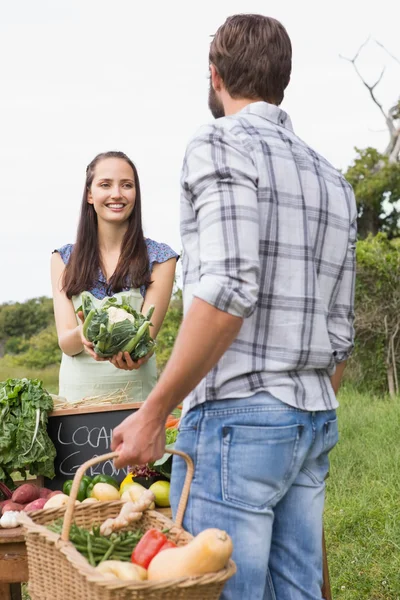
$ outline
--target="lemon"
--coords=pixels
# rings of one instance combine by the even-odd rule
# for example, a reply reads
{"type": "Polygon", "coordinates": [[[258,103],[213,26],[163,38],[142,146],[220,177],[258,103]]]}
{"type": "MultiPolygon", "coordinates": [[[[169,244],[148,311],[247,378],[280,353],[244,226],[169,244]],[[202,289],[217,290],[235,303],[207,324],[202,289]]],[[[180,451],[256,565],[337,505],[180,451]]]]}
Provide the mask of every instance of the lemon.
{"type": "Polygon", "coordinates": [[[120,496],[121,496],[127,491],[131,489],[136,488],[139,495],[139,489],[141,493],[142,492],[146,489],[140,484],[136,482],[132,481],[130,483],[128,480],[125,484],[121,484],[119,492],[120,492],[120,496]]]}
{"type": "Polygon", "coordinates": [[[128,485],[130,486],[134,481],[133,476],[134,478],[133,473],[128,473],[121,483],[120,486],[119,490],[121,495],[125,490],[128,485]]]}
{"type": "Polygon", "coordinates": [[[170,483],[167,481],[157,481],[151,485],[149,489],[152,491],[155,497],[155,502],[157,506],[166,508],[170,506],[170,502],[169,498],[170,492],[170,483]]]}

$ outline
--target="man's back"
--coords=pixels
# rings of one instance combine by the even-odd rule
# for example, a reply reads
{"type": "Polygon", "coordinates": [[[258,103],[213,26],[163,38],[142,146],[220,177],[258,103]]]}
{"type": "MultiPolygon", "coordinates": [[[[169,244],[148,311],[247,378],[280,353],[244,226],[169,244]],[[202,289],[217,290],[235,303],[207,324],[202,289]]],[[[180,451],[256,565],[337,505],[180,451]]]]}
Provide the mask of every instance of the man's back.
{"type": "Polygon", "coordinates": [[[343,361],[351,349],[353,336],[353,317],[352,304],[355,265],[356,207],[351,187],[337,170],[294,135],[288,115],[277,107],[263,102],[255,102],[233,115],[201,129],[188,146],[182,178],[183,190],[181,207],[182,235],[184,246],[183,264],[186,312],[193,296],[199,297],[220,309],[245,318],[239,335],[220,361],[188,399],[187,408],[208,400],[250,396],[262,390],[268,391],[286,403],[307,410],[333,409],[337,404],[329,379],[336,361],[343,361]]]}

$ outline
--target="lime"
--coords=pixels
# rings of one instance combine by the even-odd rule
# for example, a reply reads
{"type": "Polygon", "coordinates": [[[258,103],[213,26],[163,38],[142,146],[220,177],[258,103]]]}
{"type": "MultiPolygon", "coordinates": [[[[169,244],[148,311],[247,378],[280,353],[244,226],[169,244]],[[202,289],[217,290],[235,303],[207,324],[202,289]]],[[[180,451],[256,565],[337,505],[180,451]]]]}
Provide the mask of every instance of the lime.
{"type": "Polygon", "coordinates": [[[170,505],[169,497],[170,491],[170,483],[167,481],[157,481],[151,485],[149,489],[152,491],[155,497],[155,502],[157,506],[162,507],[169,507],[170,505]]]}

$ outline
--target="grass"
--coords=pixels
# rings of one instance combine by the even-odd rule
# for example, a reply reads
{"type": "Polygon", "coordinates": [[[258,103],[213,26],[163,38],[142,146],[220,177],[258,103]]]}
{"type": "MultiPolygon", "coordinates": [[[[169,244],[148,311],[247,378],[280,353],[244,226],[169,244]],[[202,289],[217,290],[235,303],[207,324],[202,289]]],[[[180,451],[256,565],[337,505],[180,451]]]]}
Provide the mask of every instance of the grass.
{"type": "MultiPolygon", "coordinates": [[[[378,398],[359,393],[354,389],[346,388],[340,394],[340,406],[338,410],[340,433],[340,442],[331,455],[331,467],[327,485],[327,496],[325,516],[325,531],[333,600],[400,600],[400,444],[399,440],[400,418],[400,399],[378,398]]],[[[41,372],[24,372],[25,376],[42,378],[50,391],[57,392],[57,368],[41,372]]],[[[5,378],[2,365],[0,360],[0,379],[5,378]]],[[[7,375],[19,376],[23,373],[8,371],[7,375]]]]}
{"type": "Polygon", "coordinates": [[[58,387],[59,367],[56,365],[51,366],[43,370],[37,370],[26,368],[22,366],[18,366],[12,365],[12,364],[8,357],[0,359],[0,381],[3,381],[9,378],[21,378],[25,377],[34,379],[37,378],[42,380],[45,387],[49,393],[58,394],[58,387]]]}
{"type": "Polygon", "coordinates": [[[400,417],[400,401],[370,397],[346,388],[341,394],[338,412],[340,427],[340,441],[336,449],[332,452],[330,476],[327,482],[327,497],[325,517],[325,526],[328,560],[331,577],[332,593],[335,600],[400,600],[400,481],[399,477],[400,455],[399,433],[400,417]]]}

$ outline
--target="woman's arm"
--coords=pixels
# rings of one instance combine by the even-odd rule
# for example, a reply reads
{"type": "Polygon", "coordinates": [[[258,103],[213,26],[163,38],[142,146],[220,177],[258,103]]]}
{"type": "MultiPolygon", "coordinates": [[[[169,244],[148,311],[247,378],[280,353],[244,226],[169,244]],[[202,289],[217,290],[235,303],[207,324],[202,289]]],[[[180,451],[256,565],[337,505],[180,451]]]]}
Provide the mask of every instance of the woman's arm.
{"type": "Polygon", "coordinates": [[[51,275],[53,296],[55,320],[59,344],[62,351],[69,356],[73,356],[78,354],[83,351],[84,347],[82,339],[82,325],[77,325],[76,317],[72,301],[68,299],[62,288],[62,283],[65,266],[59,253],[53,253],[51,260],[51,275]]]}
{"type": "MultiPolygon", "coordinates": [[[[157,263],[154,265],[151,278],[152,282],[147,291],[145,297],[141,313],[146,314],[151,305],[155,306],[151,321],[153,325],[150,330],[150,335],[155,339],[160,329],[165,317],[170,302],[174,281],[176,266],[176,258],[172,258],[162,263],[157,263]]],[[[135,362],[131,358],[129,353],[125,352],[123,356],[122,351],[110,360],[118,368],[128,370],[137,369],[148,360],[149,355],[135,362]]]]}
{"type": "Polygon", "coordinates": [[[176,258],[171,258],[165,262],[154,264],[151,278],[152,283],[147,290],[141,312],[145,315],[152,304],[156,307],[151,320],[153,326],[150,331],[151,336],[155,339],[160,329],[165,317],[171,298],[174,281],[176,266],[176,258]]]}

